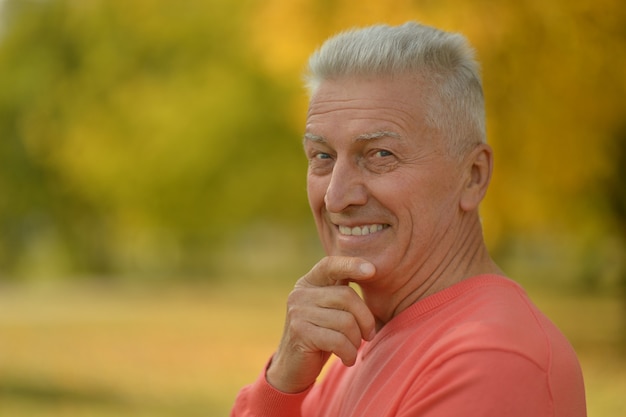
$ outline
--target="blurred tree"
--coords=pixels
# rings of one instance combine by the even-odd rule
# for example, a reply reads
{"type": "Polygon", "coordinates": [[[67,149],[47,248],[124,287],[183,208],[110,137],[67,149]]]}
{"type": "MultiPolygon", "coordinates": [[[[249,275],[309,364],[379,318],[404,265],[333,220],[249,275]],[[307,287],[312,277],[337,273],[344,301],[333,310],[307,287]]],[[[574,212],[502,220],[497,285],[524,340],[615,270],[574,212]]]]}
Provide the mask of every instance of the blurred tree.
{"type": "Polygon", "coordinates": [[[502,258],[510,257],[504,252],[521,242],[525,247],[528,275],[553,282],[576,283],[586,290],[598,290],[616,283],[614,246],[616,239],[623,241],[625,236],[616,236],[613,228],[614,214],[608,209],[607,196],[601,189],[606,180],[615,174],[615,160],[612,150],[617,139],[614,132],[626,119],[626,79],[622,69],[626,63],[626,11],[618,1],[607,0],[597,3],[578,1],[542,3],[529,1],[509,3],[500,18],[506,28],[487,48],[484,62],[490,133],[496,152],[496,174],[485,209],[487,231],[502,258]]]}
{"type": "Polygon", "coordinates": [[[38,253],[52,253],[55,260],[64,259],[63,269],[73,268],[75,273],[112,273],[147,269],[152,272],[207,267],[215,243],[234,228],[258,217],[298,220],[305,209],[303,177],[297,175],[300,147],[297,135],[286,120],[288,88],[258,72],[245,47],[248,34],[241,26],[245,4],[222,1],[50,1],[42,2],[8,1],[9,20],[0,47],[0,129],[4,138],[0,150],[4,201],[0,204],[1,244],[0,267],[6,272],[32,268],[41,258],[38,253]]]}
{"type": "Polygon", "coordinates": [[[266,69],[277,76],[295,78],[310,51],[335,32],[346,28],[382,22],[397,24],[411,19],[466,34],[477,49],[482,66],[487,105],[489,140],[496,150],[496,173],[482,210],[488,243],[501,260],[524,253],[529,270],[519,272],[544,278],[550,272],[558,272],[568,282],[586,279],[592,274],[594,282],[599,283],[607,273],[603,241],[611,238],[611,213],[607,208],[607,196],[598,191],[599,187],[613,172],[612,144],[616,139],[613,132],[626,118],[626,78],[623,69],[626,65],[626,10],[620,0],[602,0],[591,3],[585,0],[557,0],[550,2],[527,0],[490,1],[428,0],[387,2],[340,0],[331,2],[310,0],[267,0],[259,5],[253,31],[259,34],[254,44],[258,50],[272,50],[262,59],[266,69]]]}
{"type": "Polygon", "coordinates": [[[0,273],[32,272],[33,265],[49,265],[64,271],[109,273],[151,271],[207,270],[215,243],[261,219],[297,224],[310,221],[304,193],[304,165],[298,140],[306,110],[306,98],[298,83],[308,54],[328,36],[341,29],[384,21],[394,25],[412,19],[466,34],[477,49],[483,65],[490,141],[496,150],[496,175],[482,211],[489,245],[503,259],[522,243],[532,275],[547,258],[556,256],[556,273],[591,283],[608,274],[605,260],[616,212],[610,210],[609,193],[600,188],[615,172],[614,133],[626,118],[626,10],[619,0],[492,1],[372,0],[276,0],[233,2],[222,0],[134,0],[52,0],[42,1],[4,0],[4,24],[0,30],[0,273]]]}
{"type": "Polygon", "coordinates": [[[626,178],[626,122],[615,132],[616,139],[612,148],[612,153],[614,160],[614,170],[613,174],[605,184],[604,191],[607,197],[612,211],[614,220],[613,225],[619,237],[621,237],[619,255],[617,256],[618,286],[618,290],[623,300],[622,319],[622,326],[623,330],[621,334],[622,352],[626,355],[626,244],[626,186],[623,179],[626,178]]]}

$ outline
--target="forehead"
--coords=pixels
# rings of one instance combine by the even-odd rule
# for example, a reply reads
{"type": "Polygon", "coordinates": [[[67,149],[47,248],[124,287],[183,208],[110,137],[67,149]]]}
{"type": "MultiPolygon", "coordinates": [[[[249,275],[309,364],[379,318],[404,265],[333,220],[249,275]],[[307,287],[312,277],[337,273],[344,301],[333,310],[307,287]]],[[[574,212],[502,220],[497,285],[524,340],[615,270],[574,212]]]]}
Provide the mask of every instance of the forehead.
{"type": "Polygon", "coordinates": [[[425,128],[425,118],[423,108],[423,91],[420,83],[414,77],[398,77],[390,79],[383,78],[371,79],[350,78],[324,81],[312,96],[307,117],[306,132],[322,136],[345,134],[355,137],[370,132],[394,132],[401,136],[406,136],[425,128]]]}

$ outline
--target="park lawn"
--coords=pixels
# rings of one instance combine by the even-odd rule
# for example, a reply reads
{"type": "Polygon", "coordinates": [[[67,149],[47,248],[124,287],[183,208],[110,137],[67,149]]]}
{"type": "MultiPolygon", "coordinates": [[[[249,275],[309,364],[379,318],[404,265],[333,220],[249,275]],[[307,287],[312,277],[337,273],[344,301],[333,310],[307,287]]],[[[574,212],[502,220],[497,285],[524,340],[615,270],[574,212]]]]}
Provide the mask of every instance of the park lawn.
{"type": "MultiPolygon", "coordinates": [[[[0,416],[59,417],[227,416],[238,389],[256,378],[278,341],[282,327],[285,299],[290,286],[248,284],[237,287],[225,285],[209,288],[160,287],[151,291],[102,287],[36,289],[0,288],[0,416]]],[[[621,308],[617,300],[609,296],[583,297],[534,290],[531,294],[536,301],[572,340],[579,353],[586,379],[590,416],[619,417],[626,415],[626,361],[617,354],[616,342],[620,329],[616,318],[621,308]]]]}

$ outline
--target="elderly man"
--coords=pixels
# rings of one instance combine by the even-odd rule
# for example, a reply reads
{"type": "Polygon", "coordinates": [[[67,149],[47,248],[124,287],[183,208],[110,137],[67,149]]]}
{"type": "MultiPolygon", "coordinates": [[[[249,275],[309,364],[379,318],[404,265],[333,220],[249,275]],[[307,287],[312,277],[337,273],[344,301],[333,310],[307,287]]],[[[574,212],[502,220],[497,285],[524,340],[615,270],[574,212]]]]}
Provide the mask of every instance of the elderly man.
{"type": "Polygon", "coordinates": [[[521,288],[506,277],[490,257],[484,243],[478,209],[488,187],[493,167],[492,149],[486,144],[482,87],[473,53],[463,37],[412,22],[399,27],[377,26],[346,32],[328,40],[310,59],[308,82],[311,96],[303,145],[309,162],[307,182],[309,201],[320,237],[327,255],[297,282],[288,299],[286,323],[280,345],[257,381],[239,392],[231,416],[403,416],[430,417],[473,416],[575,417],[587,415],[581,370],[572,347],[555,326],[535,307],[521,288]],[[339,358],[317,382],[319,375],[332,353],[339,358]],[[348,285],[351,281],[360,287],[362,298],[348,285]]]}

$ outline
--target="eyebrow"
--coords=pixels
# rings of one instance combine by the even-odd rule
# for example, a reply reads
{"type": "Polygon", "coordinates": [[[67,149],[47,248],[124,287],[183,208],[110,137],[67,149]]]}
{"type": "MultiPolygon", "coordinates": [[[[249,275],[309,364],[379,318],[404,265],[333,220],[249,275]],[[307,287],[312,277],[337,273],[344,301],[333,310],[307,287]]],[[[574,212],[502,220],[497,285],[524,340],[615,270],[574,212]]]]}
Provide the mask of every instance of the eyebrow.
{"type": "MultiPolygon", "coordinates": [[[[373,140],[388,137],[399,139],[402,137],[399,134],[391,131],[375,131],[377,132],[366,133],[359,135],[354,139],[357,141],[362,141],[373,140]]],[[[303,138],[303,142],[310,141],[320,143],[326,143],[327,141],[323,136],[317,135],[310,133],[305,133],[303,138]]]]}
{"type": "Polygon", "coordinates": [[[306,132],[308,133],[305,133],[303,139],[303,143],[306,143],[306,141],[316,142],[319,143],[326,143],[326,139],[322,136],[317,135],[310,133],[306,132]]]}
{"type": "Polygon", "coordinates": [[[401,137],[399,134],[391,131],[375,131],[377,132],[365,133],[360,135],[356,137],[356,141],[368,140],[381,139],[379,138],[389,137],[397,139],[400,139],[401,137]]]}

